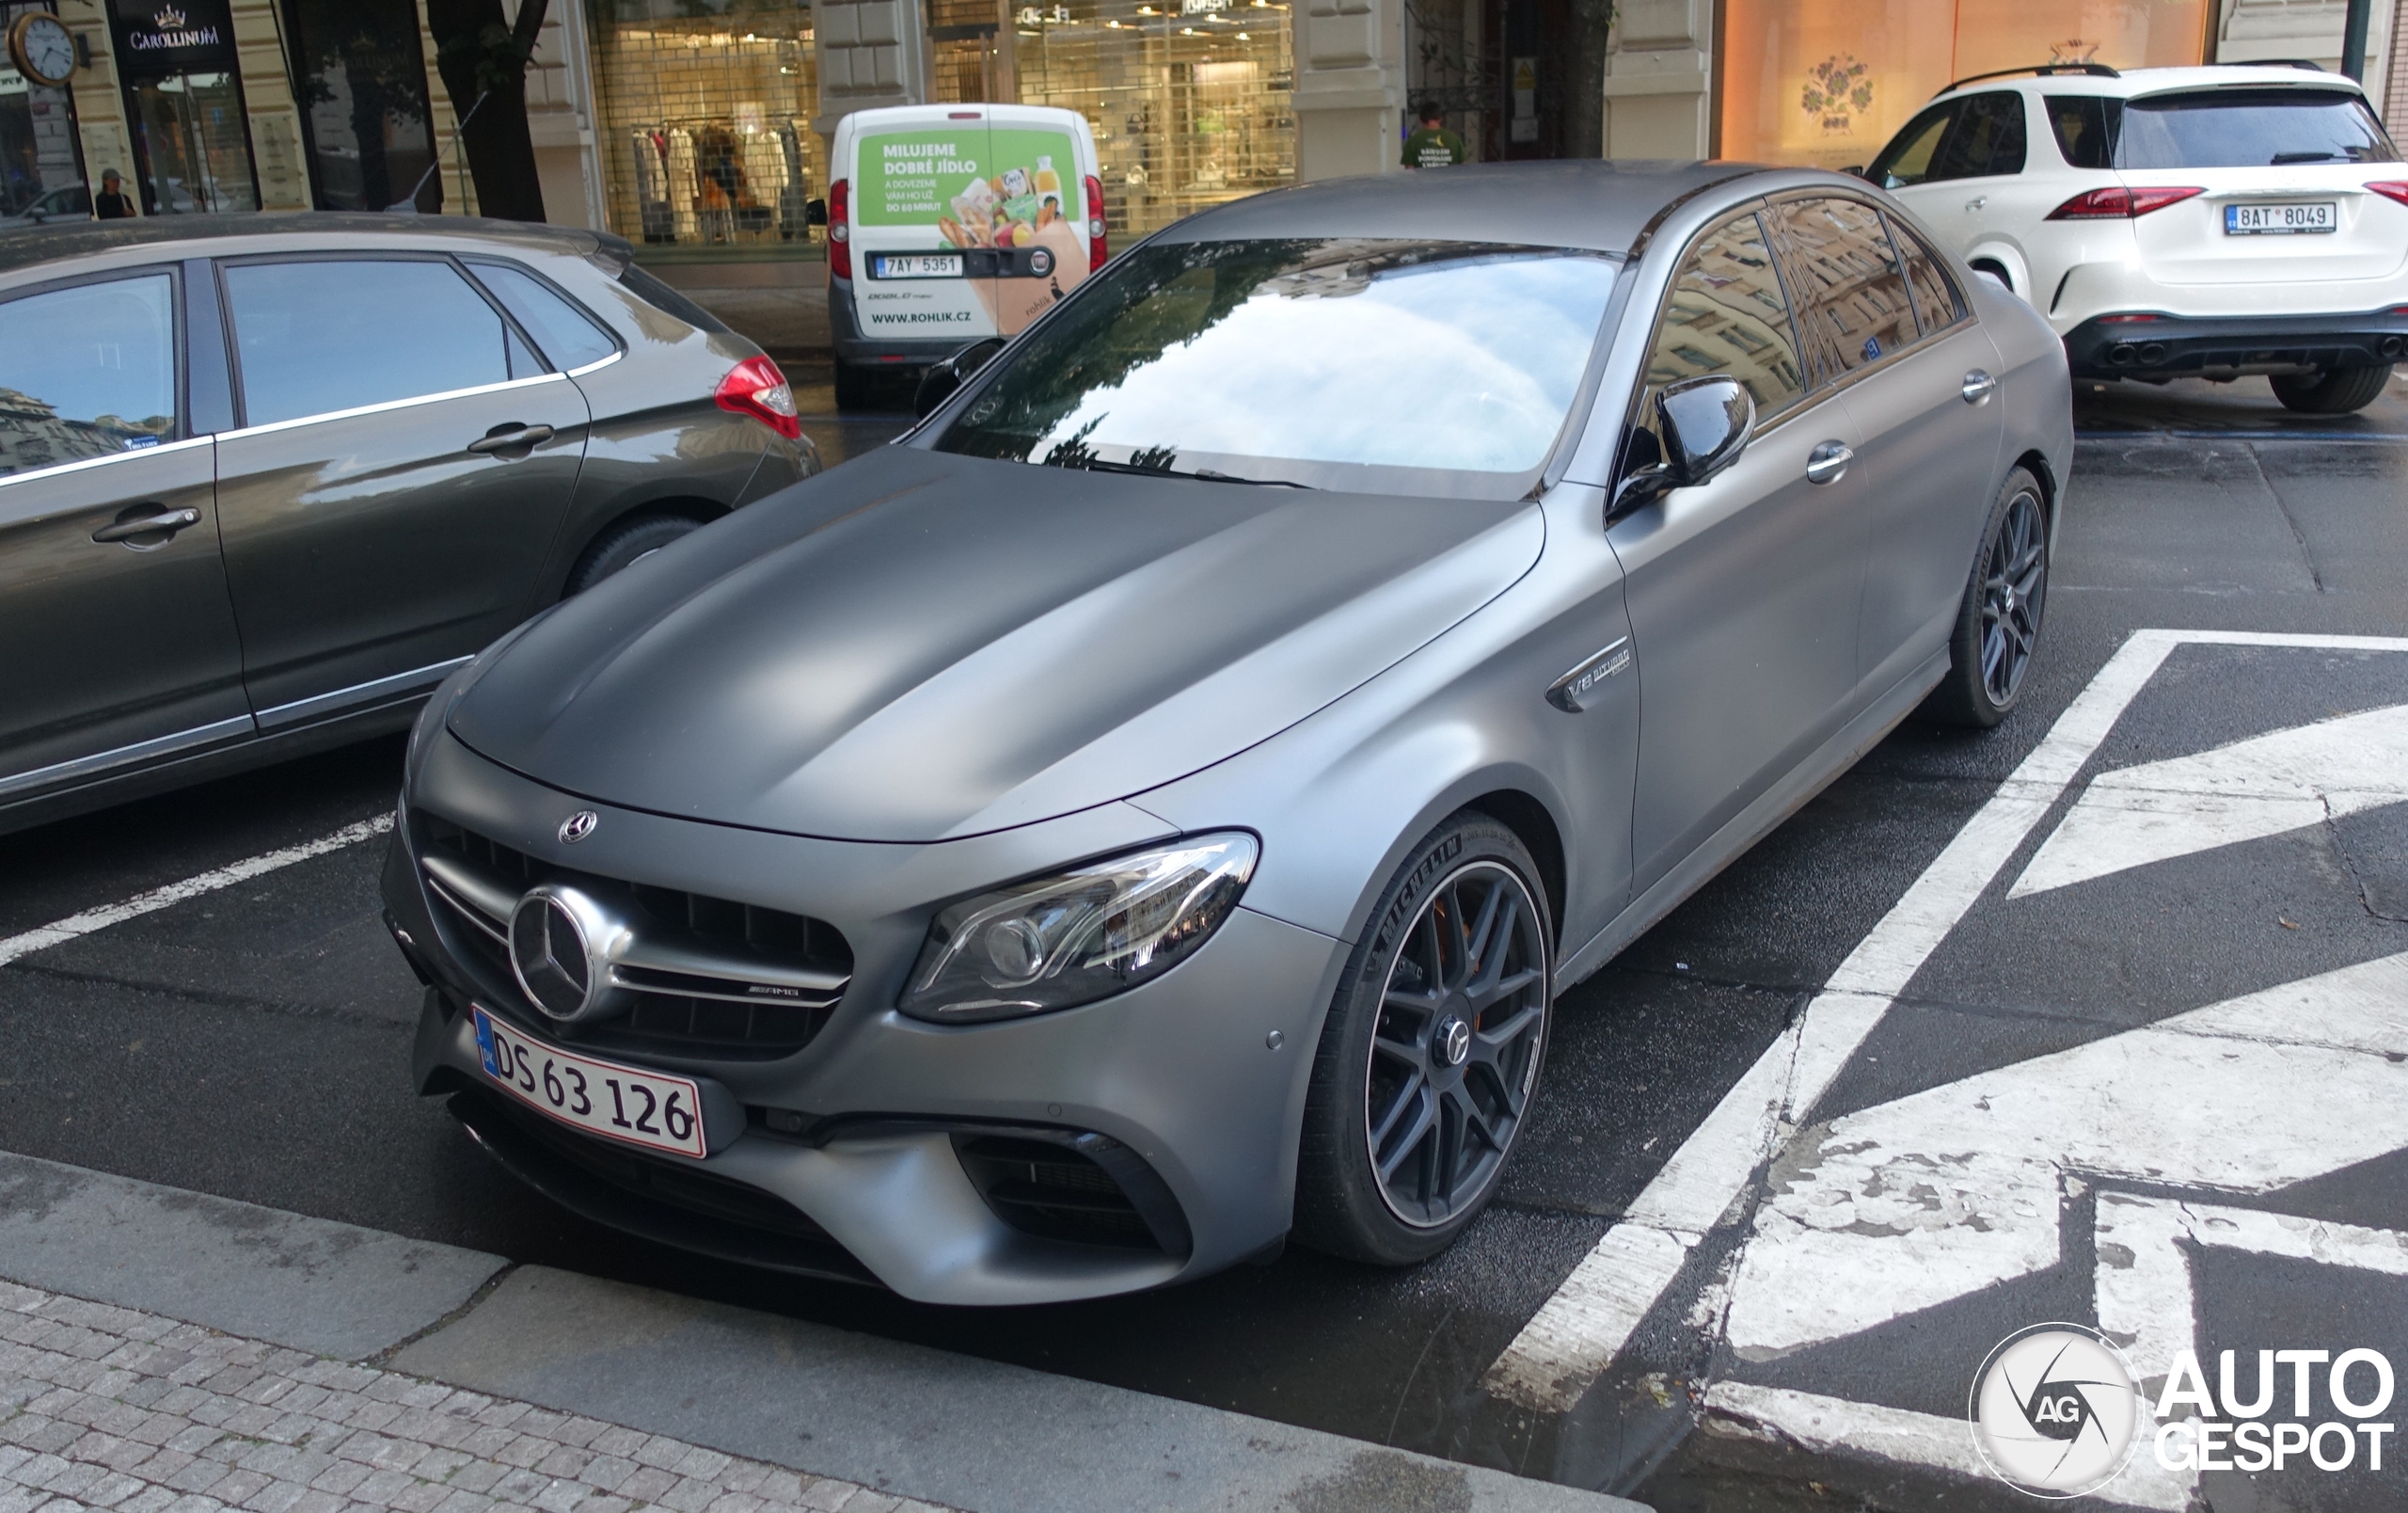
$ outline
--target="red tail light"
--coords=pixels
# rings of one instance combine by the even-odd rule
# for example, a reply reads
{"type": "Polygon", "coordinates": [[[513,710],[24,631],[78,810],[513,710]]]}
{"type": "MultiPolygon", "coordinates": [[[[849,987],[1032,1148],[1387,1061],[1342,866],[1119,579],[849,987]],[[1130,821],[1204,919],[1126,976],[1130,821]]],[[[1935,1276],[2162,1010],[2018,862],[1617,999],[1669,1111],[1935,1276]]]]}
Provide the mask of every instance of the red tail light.
{"type": "Polygon", "coordinates": [[[2182,186],[2150,186],[2132,188],[2118,186],[2090,191],[2067,200],[2050,214],[2049,220],[2075,220],[2135,218],[2203,193],[2203,187],[2182,186]]]}
{"type": "Polygon", "coordinates": [[[852,263],[849,245],[848,201],[848,181],[839,179],[831,183],[828,199],[829,266],[832,277],[849,280],[852,277],[852,263]]]}
{"type": "Polygon", "coordinates": [[[719,383],[713,398],[721,409],[754,418],[788,440],[799,438],[801,431],[798,408],[789,384],[774,361],[766,356],[755,356],[738,364],[719,383]]]}
{"type": "Polygon", "coordinates": [[[1108,256],[1105,205],[1101,183],[1097,175],[1088,175],[1083,180],[1087,210],[1087,233],[1091,272],[1101,270],[1108,256]]]}
{"type": "Polygon", "coordinates": [[[2402,204],[2408,204],[2408,182],[2369,182],[2365,186],[2368,190],[2402,204]]]}

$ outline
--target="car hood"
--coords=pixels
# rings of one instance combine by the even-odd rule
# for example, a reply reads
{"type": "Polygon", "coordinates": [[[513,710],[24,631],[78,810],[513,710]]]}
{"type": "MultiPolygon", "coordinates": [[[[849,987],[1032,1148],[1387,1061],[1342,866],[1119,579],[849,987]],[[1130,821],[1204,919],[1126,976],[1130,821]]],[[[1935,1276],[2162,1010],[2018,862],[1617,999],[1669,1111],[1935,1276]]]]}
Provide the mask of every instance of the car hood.
{"type": "Polygon", "coordinates": [[[1055,470],[891,446],[743,509],[560,607],[494,660],[452,709],[449,728],[475,752],[540,781],[594,800],[668,815],[839,839],[923,842],[1003,829],[1129,796],[1217,762],[1300,720],[1410,654],[1511,584],[1538,558],[1545,528],[1533,503],[1359,495],[1055,470]]]}

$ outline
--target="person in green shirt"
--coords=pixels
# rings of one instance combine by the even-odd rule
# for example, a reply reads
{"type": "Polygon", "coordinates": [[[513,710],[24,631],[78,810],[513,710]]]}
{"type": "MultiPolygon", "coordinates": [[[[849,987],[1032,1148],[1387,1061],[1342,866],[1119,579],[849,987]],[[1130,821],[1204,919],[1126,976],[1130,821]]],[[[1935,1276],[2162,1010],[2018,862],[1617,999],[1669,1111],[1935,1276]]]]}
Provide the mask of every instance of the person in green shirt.
{"type": "Polygon", "coordinates": [[[1402,165],[1410,168],[1434,167],[1463,164],[1466,155],[1462,137],[1443,125],[1443,113],[1435,101],[1422,104],[1418,112],[1418,127],[1404,140],[1402,165]]]}

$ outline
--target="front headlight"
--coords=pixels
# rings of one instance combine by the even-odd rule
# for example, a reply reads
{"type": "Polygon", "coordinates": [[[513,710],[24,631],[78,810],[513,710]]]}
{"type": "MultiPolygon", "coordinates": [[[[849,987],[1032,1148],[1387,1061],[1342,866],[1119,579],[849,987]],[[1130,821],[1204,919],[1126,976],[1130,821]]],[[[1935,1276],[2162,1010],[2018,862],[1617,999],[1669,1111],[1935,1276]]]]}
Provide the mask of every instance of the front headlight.
{"type": "Polygon", "coordinates": [[[1196,950],[1232,912],[1259,856],[1259,842],[1248,833],[1226,833],[1193,837],[1047,878],[1019,884],[954,904],[937,915],[899,1006],[907,1014],[941,1022],[971,1022],[1034,1013],[1090,1002],[1157,977],[1196,950]]]}

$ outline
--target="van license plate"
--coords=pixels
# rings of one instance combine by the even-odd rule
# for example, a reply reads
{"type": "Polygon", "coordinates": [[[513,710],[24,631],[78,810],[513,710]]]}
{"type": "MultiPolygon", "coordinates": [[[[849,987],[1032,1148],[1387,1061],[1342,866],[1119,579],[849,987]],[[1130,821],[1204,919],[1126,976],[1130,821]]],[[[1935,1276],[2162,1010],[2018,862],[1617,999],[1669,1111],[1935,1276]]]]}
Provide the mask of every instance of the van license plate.
{"type": "Polygon", "coordinates": [[[653,1073],[570,1052],[524,1034],[479,1006],[471,1006],[480,1058],[484,1075],[517,1099],[558,1121],[585,1132],[663,1152],[699,1158],[709,1154],[701,1113],[699,1086],[690,1079],[653,1073]]]}
{"type": "Polygon", "coordinates": [[[2337,231],[2337,202],[2318,202],[2273,204],[2226,204],[2225,215],[2225,231],[2227,235],[2328,233],[2337,231]]]}
{"type": "Polygon", "coordinates": [[[879,255],[872,259],[873,277],[880,279],[959,278],[963,273],[963,259],[957,254],[879,255]]]}

